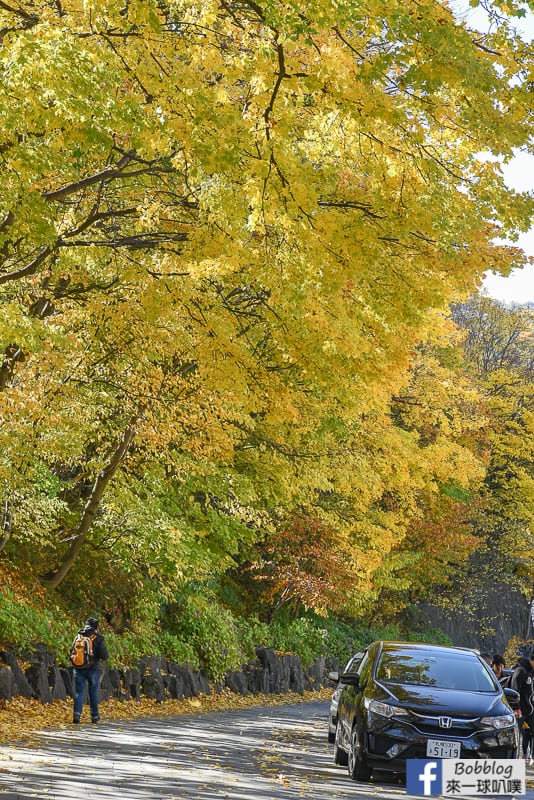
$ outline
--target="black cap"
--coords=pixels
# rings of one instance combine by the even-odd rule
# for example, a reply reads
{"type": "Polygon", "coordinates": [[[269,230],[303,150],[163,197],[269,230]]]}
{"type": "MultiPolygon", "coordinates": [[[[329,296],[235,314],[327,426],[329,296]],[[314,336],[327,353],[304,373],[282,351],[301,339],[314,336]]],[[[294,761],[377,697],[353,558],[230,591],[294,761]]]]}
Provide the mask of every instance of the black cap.
{"type": "Polygon", "coordinates": [[[89,617],[86,621],[85,625],[86,627],[90,627],[96,630],[98,627],[98,621],[97,619],[93,617],[89,617]]]}

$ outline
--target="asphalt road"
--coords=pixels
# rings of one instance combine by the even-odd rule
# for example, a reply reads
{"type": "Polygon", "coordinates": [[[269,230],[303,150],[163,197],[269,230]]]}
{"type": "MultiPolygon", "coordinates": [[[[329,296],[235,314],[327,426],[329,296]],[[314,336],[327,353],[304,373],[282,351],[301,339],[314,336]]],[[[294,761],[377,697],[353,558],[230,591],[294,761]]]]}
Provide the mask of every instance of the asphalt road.
{"type": "MultiPolygon", "coordinates": [[[[52,800],[226,800],[340,800],[344,798],[399,800],[400,796],[408,798],[404,783],[390,776],[377,774],[371,783],[357,783],[349,780],[345,769],[333,765],[332,750],[326,739],[327,703],[306,703],[214,713],[76,726],[36,734],[31,742],[0,748],[0,800],[26,800],[31,797],[52,800]]],[[[534,790],[528,789],[525,799],[534,800],[534,790]]]]}

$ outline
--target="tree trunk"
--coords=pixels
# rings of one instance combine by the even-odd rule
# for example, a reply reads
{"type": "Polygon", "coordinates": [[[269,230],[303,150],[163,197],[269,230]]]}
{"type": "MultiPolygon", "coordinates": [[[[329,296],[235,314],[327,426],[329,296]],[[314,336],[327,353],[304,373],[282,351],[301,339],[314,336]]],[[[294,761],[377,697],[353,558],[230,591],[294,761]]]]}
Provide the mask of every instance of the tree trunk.
{"type": "Polygon", "coordinates": [[[9,540],[11,534],[12,516],[10,510],[9,501],[6,500],[3,514],[1,516],[0,541],[0,551],[2,551],[6,545],[9,540]]]}
{"type": "Polygon", "coordinates": [[[90,496],[86,504],[77,528],[74,534],[72,543],[64,555],[60,565],[55,571],[43,576],[43,582],[50,588],[56,588],[66,576],[79,554],[82,548],[99,509],[102,498],[106,488],[127,453],[135,435],[136,416],[130,423],[126,429],[108,464],[99,472],[94,482],[90,496]]]}

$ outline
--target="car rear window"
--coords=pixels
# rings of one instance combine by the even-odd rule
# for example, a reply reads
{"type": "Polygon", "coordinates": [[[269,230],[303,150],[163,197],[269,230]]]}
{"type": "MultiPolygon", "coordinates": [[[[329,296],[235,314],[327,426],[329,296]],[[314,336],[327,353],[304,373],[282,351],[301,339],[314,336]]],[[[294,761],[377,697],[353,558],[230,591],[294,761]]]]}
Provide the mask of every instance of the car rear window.
{"type": "Polygon", "coordinates": [[[437,653],[425,653],[405,651],[383,651],[377,666],[376,675],[377,680],[388,683],[410,685],[432,686],[436,688],[455,689],[469,691],[493,691],[497,688],[491,676],[476,657],[460,653],[450,653],[445,651],[437,653]]]}

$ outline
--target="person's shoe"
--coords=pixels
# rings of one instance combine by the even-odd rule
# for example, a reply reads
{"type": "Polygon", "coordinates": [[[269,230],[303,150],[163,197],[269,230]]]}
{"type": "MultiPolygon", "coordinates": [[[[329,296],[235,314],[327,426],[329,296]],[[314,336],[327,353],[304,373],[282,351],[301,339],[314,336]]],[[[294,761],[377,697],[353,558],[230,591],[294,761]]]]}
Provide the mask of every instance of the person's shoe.
{"type": "Polygon", "coordinates": [[[80,724],[80,717],[74,716],[72,721],[74,725],[75,724],[80,724]]]}
{"type": "Polygon", "coordinates": [[[96,717],[98,718],[92,718],[92,720],[91,720],[93,724],[96,724],[100,722],[100,717],[96,717]]]}

